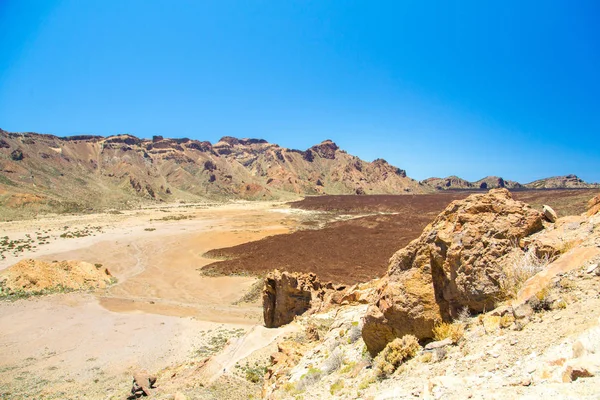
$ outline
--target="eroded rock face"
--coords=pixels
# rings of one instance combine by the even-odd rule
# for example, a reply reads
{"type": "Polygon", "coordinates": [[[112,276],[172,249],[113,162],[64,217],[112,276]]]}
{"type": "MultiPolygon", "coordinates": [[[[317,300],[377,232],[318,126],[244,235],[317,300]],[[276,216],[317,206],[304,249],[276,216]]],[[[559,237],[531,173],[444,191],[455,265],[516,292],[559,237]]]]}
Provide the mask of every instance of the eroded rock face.
{"type": "Polygon", "coordinates": [[[314,273],[306,274],[282,272],[276,270],[268,274],[264,280],[263,295],[263,311],[265,326],[269,328],[278,327],[288,323],[292,321],[296,315],[300,315],[310,309],[313,301],[322,300],[325,290],[314,273]]]}
{"type": "Polygon", "coordinates": [[[365,315],[362,336],[369,351],[373,356],[380,352],[390,342],[396,338],[410,333],[420,339],[430,337],[434,326],[441,318],[441,312],[435,296],[430,268],[426,266],[422,268],[414,268],[391,275],[384,276],[376,293],[377,298],[375,302],[369,306],[365,315]]]}
{"type": "Polygon", "coordinates": [[[306,313],[322,312],[335,305],[367,304],[375,300],[375,281],[355,285],[348,287],[344,285],[335,285],[330,282],[322,283],[314,273],[293,273],[275,270],[265,277],[262,297],[263,301],[263,313],[265,326],[269,328],[281,326],[293,321],[294,317],[306,313]]]}
{"type": "Polygon", "coordinates": [[[421,339],[431,337],[432,328],[438,320],[450,320],[464,307],[477,312],[491,309],[500,294],[499,283],[502,267],[502,258],[514,250],[519,240],[542,229],[542,214],[524,203],[513,200],[507,189],[495,189],[486,194],[474,194],[463,200],[452,202],[423,232],[420,237],[398,252],[391,259],[387,275],[382,279],[377,299],[366,313],[363,337],[371,354],[379,352],[391,339],[411,333],[421,339]]]}
{"type": "Polygon", "coordinates": [[[591,216],[596,214],[600,212],[600,195],[593,197],[590,201],[589,201],[587,206],[588,210],[587,212],[587,216],[591,216]]]}

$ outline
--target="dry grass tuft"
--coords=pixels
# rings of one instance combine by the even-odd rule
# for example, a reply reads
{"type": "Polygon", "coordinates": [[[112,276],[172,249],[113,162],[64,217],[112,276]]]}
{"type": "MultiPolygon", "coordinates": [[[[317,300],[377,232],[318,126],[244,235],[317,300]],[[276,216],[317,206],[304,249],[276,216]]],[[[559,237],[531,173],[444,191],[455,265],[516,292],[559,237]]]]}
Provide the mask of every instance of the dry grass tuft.
{"type": "Polygon", "coordinates": [[[519,291],[527,280],[546,268],[549,262],[548,257],[538,257],[534,248],[522,253],[515,253],[505,264],[502,270],[502,275],[499,280],[500,292],[502,300],[508,299],[516,297],[519,291]]]}
{"type": "Polygon", "coordinates": [[[451,339],[453,344],[456,344],[464,335],[464,331],[465,327],[463,323],[457,322],[451,324],[442,322],[436,325],[433,330],[433,336],[434,340],[438,341],[443,340],[447,338],[451,339]]]}

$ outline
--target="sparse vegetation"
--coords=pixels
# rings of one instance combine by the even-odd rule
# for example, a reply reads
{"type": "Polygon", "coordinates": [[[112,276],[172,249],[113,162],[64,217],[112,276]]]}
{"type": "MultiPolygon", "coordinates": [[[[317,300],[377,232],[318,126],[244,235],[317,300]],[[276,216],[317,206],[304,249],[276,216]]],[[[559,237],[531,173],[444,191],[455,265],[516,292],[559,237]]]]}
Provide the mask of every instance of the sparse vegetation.
{"type": "Polygon", "coordinates": [[[366,377],[359,383],[358,388],[359,390],[363,390],[367,389],[370,385],[376,382],[376,378],[372,375],[369,375],[366,377]]]}
{"type": "Polygon", "coordinates": [[[196,352],[197,355],[201,357],[209,357],[221,351],[225,347],[229,340],[229,339],[242,336],[244,333],[244,329],[235,329],[229,330],[222,328],[218,328],[214,334],[210,331],[206,332],[211,334],[206,344],[200,347],[196,352]]]}
{"type": "Polygon", "coordinates": [[[338,392],[344,388],[344,384],[343,380],[339,379],[337,381],[330,386],[330,390],[329,391],[331,395],[335,395],[338,392]]]}
{"type": "Polygon", "coordinates": [[[50,288],[45,289],[37,291],[29,291],[22,289],[10,289],[5,286],[5,280],[0,283],[0,300],[14,301],[16,300],[25,299],[36,296],[40,296],[59,293],[67,293],[75,291],[76,289],[65,287],[62,285],[57,285],[50,288]]]}
{"type": "Polygon", "coordinates": [[[387,377],[393,374],[402,363],[409,359],[414,357],[418,353],[421,348],[416,337],[412,335],[406,335],[401,338],[397,338],[391,342],[387,344],[385,348],[374,359],[375,366],[377,373],[380,378],[387,377]]]}
{"type": "Polygon", "coordinates": [[[306,374],[302,375],[299,381],[296,385],[296,389],[299,393],[303,391],[317,383],[323,377],[323,373],[320,369],[316,368],[309,368],[306,374]]]}
{"type": "Polygon", "coordinates": [[[249,382],[257,384],[262,382],[267,369],[266,365],[261,365],[257,362],[252,366],[248,363],[243,367],[241,367],[245,378],[249,382]]]}
{"type": "Polygon", "coordinates": [[[539,291],[528,301],[533,310],[536,311],[550,310],[552,306],[553,299],[552,298],[552,291],[550,287],[545,287],[539,291]]]}
{"type": "Polygon", "coordinates": [[[458,343],[460,339],[464,336],[464,324],[459,322],[451,323],[447,323],[443,322],[436,325],[433,330],[433,336],[434,340],[438,341],[443,340],[447,338],[451,339],[453,344],[458,343]]]}
{"type": "Polygon", "coordinates": [[[233,305],[237,305],[241,303],[251,303],[258,300],[261,296],[264,284],[263,279],[257,279],[243,296],[239,299],[232,303],[233,305]]]}
{"type": "Polygon", "coordinates": [[[150,219],[150,221],[176,221],[188,219],[191,219],[192,217],[188,215],[178,214],[180,215],[171,215],[167,216],[157,219],[150,219]]]}
{"type": "Polygon", "coordinates": [[[98,226],[90,226],[80,229],[66,230],[70,227],[64,226],[66,227],[62,228],[66,231],[59,236],[62,238],[78,238],[95,235],[96,233],[103,232],[102,227],[98,226]]]}
{"type": "Polygon", "coordinates": [[[354,321],[349,331],[347,337],[348,344],[350,344],[354,343],[359,339],[361,338],[362,330],[362,328],[357,321],[355,325],[354,321]]]}
{"type": "Polygon", "coordinates": [[[331,354],[324,362],[322,367],[325,374],[330,374],[336,371],[343,365],[344,359],[343,353],[340,348],[336,348],[331,354]]]}
{"type": "Polygon", "coordinates": [[[502,270],[503,273],[499,280],[501,300],[514,298],[527,280],[542,270],[549,264],[549,257],[538,257],[534,248],[532,248],[527,251],[519,254],[515,253],[505,264],[502,270]]]}

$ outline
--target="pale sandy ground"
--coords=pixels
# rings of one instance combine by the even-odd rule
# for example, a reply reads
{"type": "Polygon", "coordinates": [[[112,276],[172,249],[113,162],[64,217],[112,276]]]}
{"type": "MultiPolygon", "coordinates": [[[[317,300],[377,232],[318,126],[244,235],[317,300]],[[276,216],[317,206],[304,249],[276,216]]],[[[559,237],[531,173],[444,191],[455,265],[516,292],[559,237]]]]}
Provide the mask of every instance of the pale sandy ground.
{"type": "Polygon", "coordinates": [[[38,258],[48,260],[79,260],[103,264],[119,279],[118,284],[102,292],[61,294],[11,302],[0,302],[0,398],[122,398],[130,385],[131,371],[141,368],[153,371],[194,358],[196,351],[216,333],[245,335],[228,348],[225,368],[275,339],[281,332],[261,328],[262,310],[258,304],[237,306],[230,304],[239,299],[256,280],[251,277],[206,277],[197,270],[213,261],[201,256],[208,250],[259,239],[265,236],[287,232],[298,225],[305,213],[288,209],[278,203],[234,203],[225,205],[172,207],[131,211],[120,215],[101,214],[72,217],[54,217],[30,221],[0,223],[0,235],[13,239],[45,229],[51,237],[48,244],[39,245],[35,251],[26,251],[15,256],[5,253],[6,259],[0,261],[0,270],[23,258],[38,258]],[[78,238],[59,238],[61,233],[81,229],[93,225],[95,235],[78,238]],[[162,217],[188,215],[190,219],[163,221],[162,217]],[[93,387],[88,392],[81,392],[84,387],[93,387]]]}

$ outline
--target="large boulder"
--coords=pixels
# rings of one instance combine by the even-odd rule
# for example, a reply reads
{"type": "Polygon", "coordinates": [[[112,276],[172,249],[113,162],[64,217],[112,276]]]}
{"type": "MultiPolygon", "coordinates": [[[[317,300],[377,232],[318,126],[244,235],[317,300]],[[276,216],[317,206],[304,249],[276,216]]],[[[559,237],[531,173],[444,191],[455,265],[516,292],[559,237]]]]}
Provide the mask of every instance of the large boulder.
{"type": "Polygon", "coordinates": [[[363,337],[371,354],[379,352],[391,339],[411,333],[421,339],[431,337],[432,329],[437,321],[452,319],[464,306],[475,312],[492,309],[501,294],[499,283],[502,273],[502,259],[514,250],[521,239],[543,229],[542,213],[519,201],[515,201],[507,189],[495,189],[486,194],[474,194],[465,199],[453,202],[426,227],[421,236],[399,251],[391,259],[387,275],[382,280],[377,299],[366,313],[363,337]]]}

